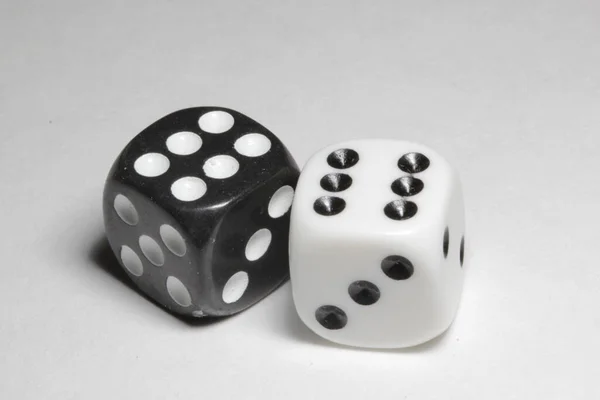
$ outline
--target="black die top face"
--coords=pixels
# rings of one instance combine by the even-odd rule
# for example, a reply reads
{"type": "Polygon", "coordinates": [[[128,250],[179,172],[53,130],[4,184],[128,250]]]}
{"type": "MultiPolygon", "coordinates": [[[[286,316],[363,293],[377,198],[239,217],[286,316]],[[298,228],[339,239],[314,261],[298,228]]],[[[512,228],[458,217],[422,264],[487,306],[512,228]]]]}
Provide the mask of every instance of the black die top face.
{"type": "Polygon", "coordinates": [[[144,196],[155,202],[187,230],[197,246],[206,240],[207,224],[213,227],[228,208],[257,187],[268,181],[282,168],[298,169],[295,162],[285,147],[277,137],[257,122],[234,110],[216,107],[199,107],[177,111],[159,120],[144,130],[129,143],[118,158],[109,177],[127,186],[133,187],[144,196]]]}

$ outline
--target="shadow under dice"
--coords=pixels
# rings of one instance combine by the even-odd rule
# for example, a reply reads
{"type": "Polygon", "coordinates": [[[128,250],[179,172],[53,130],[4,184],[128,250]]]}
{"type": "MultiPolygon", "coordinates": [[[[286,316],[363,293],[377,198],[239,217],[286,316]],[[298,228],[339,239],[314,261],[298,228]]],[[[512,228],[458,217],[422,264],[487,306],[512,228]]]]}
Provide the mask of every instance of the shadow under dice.
{"type": "Polygon", "coordinates": [[[173,312],[194,317],[231,315],[253,305],[281,285],[289,277],[288,256],[289,213],[299,172],[294,160],[278,138],[255,121],[233,110],[211,107],[201,107],[178,111],[163,118],[148,127],[131,141],[120,154],[109,173],[104,191],[103,206],[106,232],[111,248],[135,284],[151,298],[173,312]]]}
{"type": "Polygon", "coordinates": [[[354,346],[385,348],[407,347],[422,343],[444,332],[454,319],[462,291],[464,252],[464,212],[460,182],[453,168],[433,150],[419,144],[388,140],[358,140],[327,147],[311,157],[303,170],[298,183],[290,227],[290,268],[294,302],[300,318],[316,333],[331,341],[354,346]]]}

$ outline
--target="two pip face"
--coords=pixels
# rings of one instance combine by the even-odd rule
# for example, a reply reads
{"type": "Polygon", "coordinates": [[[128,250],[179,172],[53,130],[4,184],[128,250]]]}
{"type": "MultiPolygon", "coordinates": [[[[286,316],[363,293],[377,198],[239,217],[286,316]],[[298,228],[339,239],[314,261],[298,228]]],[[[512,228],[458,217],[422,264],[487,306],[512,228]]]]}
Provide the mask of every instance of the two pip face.
{"type": "Polygon", "coordinates": [[[445,332],[456,314],[463,282],[464,215],[460,183],[454,169],[433,150],[417,144],[397,141],[363,140],[344,143],[322,149],[309,160],[301,174],[288,150],[276,136],[254,120],[233,110],[216,107],[200,107],[178,111],[155,122],[132,140],[116,160],[106,182],[103,201],[106,232],[111,248],[134,283],[150,298],[173,313],[191,317],[224,316],[237,313],[260,301],[291,276],[294,301],[300,317],[314,332],[334,342],[356,346],[386,348],[414,346],[445,332]]]}

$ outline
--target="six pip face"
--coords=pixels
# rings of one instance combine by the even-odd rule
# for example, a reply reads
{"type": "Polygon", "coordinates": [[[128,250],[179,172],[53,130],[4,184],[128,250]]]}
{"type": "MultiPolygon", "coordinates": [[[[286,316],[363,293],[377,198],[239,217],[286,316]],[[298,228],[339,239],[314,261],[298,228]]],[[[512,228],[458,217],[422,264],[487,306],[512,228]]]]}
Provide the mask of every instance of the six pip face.
{"type": "Polygon", "coordinates": [[[418,144],[387,140],[358,140],[328,147],[314,155],[303,169],[298,185],[292,213],[290,240],[290,266],[294,302],[301,319],[318,334],[330,340],[343,344],[368,347],[404,347],[418,344],[437,336],[449,326],[456,311],[462,287],[464,239],[464,215],[460,182],[452,167],[433,150],[418,144]]]}

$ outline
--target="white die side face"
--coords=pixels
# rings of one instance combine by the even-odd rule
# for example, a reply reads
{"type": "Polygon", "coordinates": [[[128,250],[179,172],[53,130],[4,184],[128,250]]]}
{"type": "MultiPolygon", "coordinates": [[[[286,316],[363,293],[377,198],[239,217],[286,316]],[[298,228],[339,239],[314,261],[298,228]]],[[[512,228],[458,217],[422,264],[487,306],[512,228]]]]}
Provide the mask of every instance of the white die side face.
{"type": "Polygon", "coordinates": [[[452,323],[460,298],[463,276],[460,258],[460,243],[464,233],[464,215],[460,182],[449,164],[433,150],[419,144],[387,140],[358,140],[334,145],[322,150],[310,159],[301,174],[292,211],[290,239],[290,259],[291,279],[295,304],[301,319],[316,333],[332,341],[353,346],[390,348],[412,346],[426,341],[442,333],[452,323]],[[403,171],[397,164],[407,153],[412,155],[404,158],[403,171]],[[449,233],[447,251],[444,245],[446,227],[449,233]],[[342,148],[353,151],[333,153],[342,148]]]}

